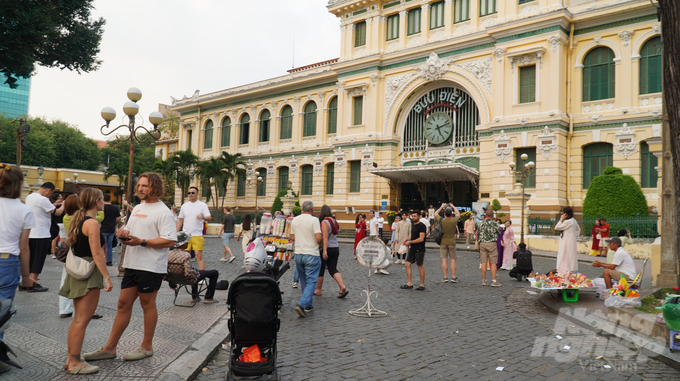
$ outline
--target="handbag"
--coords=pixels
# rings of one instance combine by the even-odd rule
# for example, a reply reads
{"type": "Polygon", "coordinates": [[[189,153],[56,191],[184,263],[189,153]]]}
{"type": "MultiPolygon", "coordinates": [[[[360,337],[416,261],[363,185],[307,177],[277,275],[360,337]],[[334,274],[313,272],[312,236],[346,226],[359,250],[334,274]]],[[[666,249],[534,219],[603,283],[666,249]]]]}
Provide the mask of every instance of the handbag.
{"type": "Polygon", "coordinates": [[[475,242],[474,250],[479,250],[479,242],[477,239],[475,242]]]}
{"type": "Polygon", "coordinates": [[[73,254],[73,249],[71,248],[68,253],[66,257],[65,268],[67,273],[73,278],[77,280],[84,280],[90,277],[94,270],[95,266],[94,261],[90,262],[82,258],[78,257],[73,254]]]}
{"type": "Polygon", "coordinates": [[[65,241],[60,241],[56,246],[54,252],[54,254],[57,260],[63,263],[67,262],[66,261],[66,258],[69,251],[69,247],[66,243],[65,241]]]}

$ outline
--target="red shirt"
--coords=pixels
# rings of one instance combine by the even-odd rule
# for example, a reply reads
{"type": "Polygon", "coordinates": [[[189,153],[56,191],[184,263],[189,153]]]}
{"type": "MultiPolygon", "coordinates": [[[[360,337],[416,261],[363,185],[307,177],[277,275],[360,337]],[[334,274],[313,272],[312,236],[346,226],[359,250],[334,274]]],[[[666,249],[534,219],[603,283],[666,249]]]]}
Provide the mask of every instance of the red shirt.
{"type": "Polygon", "coordinates": [[[605,223],[599,228],[603,230],[600,232],[601,236],[601,238],[604,238],[609,237],[609,228],[610,230],[609,224],[605,223]]]}

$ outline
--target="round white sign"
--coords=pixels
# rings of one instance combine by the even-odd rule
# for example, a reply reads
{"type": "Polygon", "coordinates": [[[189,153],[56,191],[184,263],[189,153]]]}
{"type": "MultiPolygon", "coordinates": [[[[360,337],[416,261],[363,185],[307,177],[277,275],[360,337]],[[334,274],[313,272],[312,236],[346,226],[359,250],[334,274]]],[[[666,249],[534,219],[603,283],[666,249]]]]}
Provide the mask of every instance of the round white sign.
{"type": "Polygon", "coordinates": [[[390,251],[383,241],[376,237],[370,236],[363,239],[357,244],[356,251],[357,260],[364,266],[371,268],[384,268],[389,267],[391,255],[390,251]]]}

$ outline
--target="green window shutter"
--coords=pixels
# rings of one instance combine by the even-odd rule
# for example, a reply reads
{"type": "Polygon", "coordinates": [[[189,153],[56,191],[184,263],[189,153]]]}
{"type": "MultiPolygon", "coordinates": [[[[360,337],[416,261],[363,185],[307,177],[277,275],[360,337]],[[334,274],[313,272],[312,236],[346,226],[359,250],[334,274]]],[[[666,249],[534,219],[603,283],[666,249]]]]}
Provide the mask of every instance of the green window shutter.
{"type": "Polygon", "coordinates": [[[208,120],[205,125],[205,134],[204,145],[204,149],[210,149],[212,148],[213,128],[213,122],[212,120],[208,120]]]}
{"type": "Polygon", "coordinates": [[[304,120],[303,137],[313,136],[316,135],[316,116],[317,112],[316,105],[312,100],[305,105],[304,120]]]}
{"type": "Polygon", "coordinates": [[[237,183],[237,197],[244,197],[245,195],[245,183],[246,181],[245,174],[241,172],[241,173],[238,174],[237,183]]]}
{"type": "Polygon", "coordinates": [[[313,173],[311,165],[306,165],[301,168],[302,178],[302,184],[301,195],[312,195],[313,189],[313,173]]]}
{"type": "Polygon", "coordinates": [[[612,50],[606,47],[600,47],[590,51],[585,57],[583,65],[583,101],[590,101],[613,98],[615,95],[615,65],[613,61],[615,56],[612,50]]]}
{"type": "Polygon", "coordinates": [[[661,39],[660,37],[654,37],[646,42],[640,50],[640,94],[647,94],[661,92],[662,90],[662,67],[661,49],[660,45],[661,39]]]}
{"type": "Polygon", "coordinates": [[[239,144],[249,144],[249,139],[250,121],[250,117],[248,114],[244,114],[241,118],[240,139],[239,144]]]}
{"type": "Polygon", "coordinates": [[[439,1],[439,2],[432,4],[430,8],[430,29],[436,29],[444,26],[444,9],[445,1],[439,1]]]}
{"type": "Polygon", "coordinates": [[[289,168],[287,167],[283,167],[279,168],[279,184],[278,189],[279,191],[288,189],[287,188],[287,184],[289,180],[289,168]]]}
{"type": "Polygon", "coordinates": [[[654,168],[658,166],[658,158],[653,154],[649,151],[649,145],[645,142],[640,143],[641,163],[641,188],[653,188],[657,187],[658,177],[658,171],[654,168]]]}
{"type": "Polygon", "coordinates": [[[281,122],[280,139],[284,140],[292,138],[292,133],[293,111],[290,106],[285,106],[282,111],[281,118],[281,122]]]}
{"type": "Polygon", "coordinates": [[[408,25],[407,26],[407,35],[417,34],[421,32],[421,8],[416,8],[408,11],[407,21],[408,25]]]}
{"type": "Polygon", "coordinates": [[[331,163],[326,166],[326,194],[333,194],[334,192],[334,163],[331,163]]]}
{"type": "Polygon", "coordinates": [[[222,147],[226,147],[230,145],[231,122],[231,121],[229,117],[225,117],[222,122],[222,128],[221,145],[222,147]]]}
{"type": "Polygon", "coordinates": [[[261,169],[257,169],[257,171],[262,179],[262,181],[257,187],[257,195],[258,197],[267,195],[266,194],[266,176],[267,172],[265,168],[259,168],[261,169]]]}
{"type": "Polygon", "coordinates": [[[361,161],[350,161],[350,192],[360,192],[361,174],[361,161]]]}
{"type": "Polygon", "coordinates": [[[519,71],[520,81],[520,103],[526,103],[535,102],[536,76],[536,65],[521,67],[519,71]]]}
{"type": "Polygon", "coordinates": [[[260,122],[259,141],[262,142],[268,142],[269,140],[269,133],[270,119],[271,115],[269,111],[265,110],[261,113],[260,118],[260,122]]]}
{"type": "Polygon", "coordinates": [[[386,40],[391,40],[399,38],[399,14],[394,14],[396,15],[388,16],[387,21],[387,27],[386,40]]]}
{"type": "Polygon", "coordinates": [[[187,134],[187,150],[191,150],[192,144],[192,140],[193,136],[192,135],[192,131],[188,131],[187,134]]]}
{"type": "MultiPolygon", "coordinates": [[[[528,158],[526,162],[527,163],[532,161],[536,163],[536,147],[531,147],[529,148],[520,148],[516,149],[516,158],[515,162],[517,163],[517,168],[520,169],[522,168],[523,162],[521,159],[521,154],[527,154],[528,158]]],[[[526,178],[525,183],[525,188],[536,188],[536,172],[535,170],[530,176],[526,178]]],[[[515,182],[519,182],[517,178],[515,182]]]]}
{"type": "Polygon", "coordinates": [[[584,189],[588,188],[593,178],[602,174],[605,168],[613,165],[613,154],[612,145],[608,143],[596,143],[583,147],[583,187],[584,189]]]}
{"type": "Polygon", "coordinates": [[[332,98],[329,104],[328,121],[328,134],[335,134],[337,131],[337,116],[338,100],[337,96],[332,98]]]}
{"type": "Polygon", "coordinates": [[[480,2],[480,16],[485,16],[496,13],[497,11],[497,0],[479,0],[480,2]]]}
{"type": "Polygon", "coordinates": [[[363,96],[358,96],[353,98],[353,125],[361,125],[363,122],[362,118],[363,116],[363,96]]]}
{"type": "MultiPolygon", "coordinates": [[[[464,22],[469,20],[469,0],[455,0],[454,7],[454,23],[464,22]]],[[[472,0],[475,1],[477,0],[472,0]]]]}
{"type": "Polygon", "coordinates": [[[365,21],[363,22],[357,23],[355,27],[355,47],[364,46],[366,43],[366,23],[365,21]]]}

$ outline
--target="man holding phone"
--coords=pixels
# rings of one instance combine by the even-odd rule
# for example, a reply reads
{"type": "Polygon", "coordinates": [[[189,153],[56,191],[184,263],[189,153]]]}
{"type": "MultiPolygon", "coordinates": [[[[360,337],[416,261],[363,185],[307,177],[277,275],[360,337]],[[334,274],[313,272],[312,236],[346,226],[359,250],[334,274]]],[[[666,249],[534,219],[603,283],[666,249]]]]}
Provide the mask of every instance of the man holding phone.
{"type": "Polygon", "coordinates": [[[167,270],[169,248],[173,246],[177,239],[173,215],[169,208],[159,199],[165,192],[163,181],[157,173],[149,172],[140,174],[136,189],[142,203],[134,207],[127,220],[126,225],[116,233],[122,243],[128,247],[124,262],[125,273],[122,282],[117,311],[107,343],[100,349],[82,356],[84,360],[90,361],[116,358],[117,345],[131,319],[133,305],[138,297],[144,313],[144,331],[141,345],[123,356],[123,360],[128,361],[139,360],[153,355],[152,341],[158,318],[156,298],[167,270]]]}

